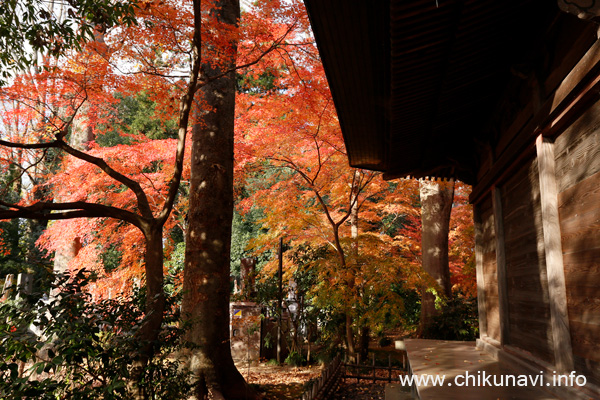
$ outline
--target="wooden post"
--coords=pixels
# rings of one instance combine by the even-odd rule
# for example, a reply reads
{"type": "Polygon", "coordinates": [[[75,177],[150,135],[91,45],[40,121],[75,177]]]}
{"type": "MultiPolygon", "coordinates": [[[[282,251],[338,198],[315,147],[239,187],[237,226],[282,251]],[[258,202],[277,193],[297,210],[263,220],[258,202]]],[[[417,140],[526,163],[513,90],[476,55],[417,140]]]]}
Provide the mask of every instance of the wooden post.
{"type": "Polygon", "coordinates": [[[279,245],[279,251],[278,255],[279,259],[278,274],[278,309],[279,317],[278,315],[277,336],[277,359],[278,365],[282,363],[281,357],[282,347],[282,301],[283,297],[282,282],[282,275],[283,253],[283,238],[280,238],[279,245]]]}
{"type": "Polygon", "coordinates": [[[372,376],[372,383],[375,383],[376,379],[376,375],[375,360],[375,355],[373,352],[372,361],[372,365],[373,369],[372,376]]]}
{"type": "Polygon", "coordinates": [[[494,186],[493,191],[493,207],[495,228],[496,248],[496,258],[499,305],[500,333],[501,344],[504,345],[509,342],[509,329],[508,306],[507,276],[506,267],[505,244],[503,220],[501,188],[494,186]]]}
{"type": "Polygon", "coordinates": [[[545,258],[546,262],[551,319],[552,333],[555,361],[557,369],[562,373],[574,370],[574,364],[568,315],[566,289],[562,251],[561,235],[558,210],[558,191],[556,182],[555,167],[554,144],[540,134],[536,141],[536,146],[539,176],[545,258]]]}
{"type": "Polygon", "coordinates": [[[13,274],[9,274],[5,276],[5,281],[3,286],[1,300],[4,301],[9,298],[10,294],[11,291],[14,290],[14,284],[15,284],[14,280],[14,276],[13,274]]]}
{"type": "Polygon", "coordinates": [[[392,371],[391,358],[391,354],[388,354],[388,382],[392,383],[391,382],[392,371]]]}
{"type": "Polygon", "coordinates": [[[33,290],[33,274],[21,273],[17,275],[17,286],[20,293],[27,294],[31,294],[33,290]]]}
{"type": "Polygon", "coordinates": [[[485,299],[485,283],[483,263],[483,230],[480,211],[479,210],[479,205],[475,204],[473,208],[474,216],[475,240],[476,279],[477,285],[477,293],[479,324],[480,337],[487,336],[487,311],[485,299]]]}

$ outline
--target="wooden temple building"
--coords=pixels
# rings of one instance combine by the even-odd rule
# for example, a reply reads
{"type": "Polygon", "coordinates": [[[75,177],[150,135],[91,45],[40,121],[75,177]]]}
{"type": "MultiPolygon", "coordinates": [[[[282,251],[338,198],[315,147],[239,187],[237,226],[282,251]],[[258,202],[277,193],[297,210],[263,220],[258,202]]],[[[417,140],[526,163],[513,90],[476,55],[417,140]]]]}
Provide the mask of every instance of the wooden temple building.
{"type": "Polygon", "coordinates": [[[552,388],[560,398],[600,398],[600,44],[599,35],[600,7],[592,0],[304,0],[327,73],[352,166],[383,171],[385,178],[414,177],[457,178],[473,186],[471,198],[475,210],[477,275],[480,327],[479,349],[533,374],[574,371],[586,377],[586,386],[552,388]]]}

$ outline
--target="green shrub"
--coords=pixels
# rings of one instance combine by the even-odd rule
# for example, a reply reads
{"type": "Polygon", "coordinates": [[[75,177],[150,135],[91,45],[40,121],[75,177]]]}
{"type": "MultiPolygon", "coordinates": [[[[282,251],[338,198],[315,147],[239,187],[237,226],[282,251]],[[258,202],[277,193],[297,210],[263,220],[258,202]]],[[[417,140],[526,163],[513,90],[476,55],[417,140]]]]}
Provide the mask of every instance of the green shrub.
{"type": "Polygon", "coordinates": [[[467,298],[459,294],[441,305],[441,313],[433,318],[432,323],[429,328],[423,332],[424,337],[431,339],[471,341],[476,339],[479,333],[477,301],[476,298],[467,298]]]}
{"type": "Polygon", "coordinates": [[[380,338],[378,342],[380,347],[384,347],[388,346],[392,344],[392,340],[388,337],[386,336],[384,336],[380,338]]]}
{"type": "Polygon", "coordinates": [[[140,360],[141,350],[145,344],[136,338],[136,333],[143,322],[143,297],[138,293],[126,300],[108,300],[92,301],[91,295],[83,289],[90,281],[90,273],[80,272],[71,278],[61,277],[52,286],[54,297],[43,299],[42,294],[22,295],[0,304],[0,399],[109,399],[134,399],[132,391],[142,390],[146,399],[167,399],[184,398],[190,389],[188,373],[181,363],[169,356],[180,349],[182,330],[176,326],[178,308],[173,298],[169,299],[163,327],[158,341],[154,343],[155,357],[149,361],[141,373],[134,373],[134,364],[140,360]],[[32,325],[41,330],[37,334],[32,331],[32,325]],[[18,368],[26,365],[22,374],[18,368]]]}
{"type": "Polygon", "coordinates": [[[285,360],[285,363],[291,366],[301,366],[305,361],[302,355],[295,351],[291,351],[285,360]]]}

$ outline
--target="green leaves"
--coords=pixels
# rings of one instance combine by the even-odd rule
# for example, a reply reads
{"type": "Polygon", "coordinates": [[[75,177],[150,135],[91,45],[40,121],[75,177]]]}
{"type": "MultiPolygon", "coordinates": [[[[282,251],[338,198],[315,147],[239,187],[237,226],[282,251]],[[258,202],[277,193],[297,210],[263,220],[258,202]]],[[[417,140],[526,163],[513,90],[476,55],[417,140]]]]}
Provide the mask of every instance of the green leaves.
{"type": "Polygon", "coordinates": [[[94,33],[96,29],[104,30],[113,26],[122,24],[129,25],[136,23],[134,17],[136,2],[132,0],[70,0],[65,3],[59,2],[49,2],[42,0],[3,0],[0,4],[0,85],[5,84],[15,72],[33,67],[40,66],[38,60],[38,52],[53,57],[58,57],[71,49],[79,50],[84,43],[94,38],[94,33]]]}
{"type": "MultiPolygon", "coordinates": [[[[85,291],[85,287],[90,281],[90,273],[80,272],[71,278],[59,277],[53,287],[54,298],[40,301],[40,294],[24,296],[19,300],[13,299],[0,304],[0,398],[39,399],[71,398],[76,399],[132,399],[126,383],[134,381],[134,365],[141,355],[140,351],[145,344],[135,334],[144,321],[140,306],[144,300],[137,294],[131,298],[123,300],[105,300],[93,301],[90,294],[85,291]],[[32,332],[33,325],[43,332],[39,337],[32,332]]],[[[169,301],[168,312],[158,342],[154,344],[157,356],[148,362],[137,384],[150,394],[148,398],[179,398],[189,390],[187,371],[179,363],[167,357],[180,347],[182,329],[176,327],[178,308],[171,297],[169,301]]]]}

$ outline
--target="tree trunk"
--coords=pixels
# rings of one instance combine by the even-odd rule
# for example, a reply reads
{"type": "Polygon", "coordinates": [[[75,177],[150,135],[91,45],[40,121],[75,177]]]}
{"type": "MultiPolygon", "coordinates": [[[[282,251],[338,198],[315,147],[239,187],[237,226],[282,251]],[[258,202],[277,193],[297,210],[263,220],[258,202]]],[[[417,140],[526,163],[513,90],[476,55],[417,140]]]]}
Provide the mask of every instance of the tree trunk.
{"type": "MultiPolygon", "coordinates": [[[[230,289],[230,260],[231,228],[233,213],[233,152],[235,97],[235,73],[230,73],[205,85],[201,90],[204,100],[213,108],[201,114],[201,122],[193,128],[191,159],[191,176],[186,244],[182,308],[183,315],[190,320],[191,326],[185,338],[196,347],[187,354],[189,367],[197,379],[194,399],[216,398],[235,399],[253,399],[257,397],[233,364],[230,347],[230,320],[229,311],[230,289]]],[[[234,30],[239,16],[239,3],[235,0],[224,0],[217,3],[216,16],[219,21],[229,24],[234,30]]],[[[203,81],[224,72],[205,63],[202,68],[203,81]]],[[[235,59],[231,59],[228,67],[235,66],[235,59]]]]}
{"type": "Polygon", "coordinates": [[[340,261],[340,268],[345,274],[345,278],[344,280],[349,293],[345,300],[345,310],[344,314],[345,322],[345,340],[348,354],[352,363],[356,354],[354,340],[352,310],[352,291],[354,291],[355,283],[355,278],[353,273],[347,268],[346,257],[339,238],[339,226],[332,224],[332,231],[333,229],[335,247],[340,261]]]}
{"type": "Polygon", "coordinates": [[[360,338],[360,345],[359,352],[361,361],[362,360],[367,360],[368,358],[368,354],[370,339],[370,330],[369,326],[363,325],[360,330],[361,331],[360,338]]]}
{"type": "Polygon", "coordinates": [[[133,366],[132,382],[129,383],[129,389],[133,394],[135,399],[139,400],[151,398],[145,387],[140,387],[139,384],[144,379],[144,369],[148,363],[154,356],[164,316],[165,306],[165,297],[163,289],[164,278],[163,273],[163,248],[162,225],[157,224],[147,228],[144,233],[146,242],[145,257],[146,291],[145,319],[136,336],[140,344],[139,352],[140,356],[133,366]]]}
{"type": "Polygon", "coordinates": [[[140,339],[146,342],[144,354],[149,358],[153,357],[154,344],[157,340],[161,327],[165,309],[165,295],[163,289],[164,278],[163,269],[163,247],[162,226],[152,226],[145,235],[146,239],[145,267],[146,281],[146,320],[139,333],[140,339]]]}
{"type": "MultiPolygon", "coordinates": [[[[357,267],[359,253],[358,240],[359,206],[358,201],[359,189],[358,184],[360,172],[357,168],[354,172],[354,180],[351,188],[350,209],[351,243],[351,267],[349,270],[344,262],[343,266],[347,271],[347,286],[350,291],[355,291],[356,281],[354,272],[357,267]]],[[[348,305],[346,312],[346,342],[351,362],[355,359],[356,348],[354,342],[354,337],[352,311],[351,305],[348,305]]],[[[349,298],[353,298],[351,294],[349,298]]]]}
{"type": "MultiPolygon", "coordinates": [[[[454,180],[449,182],[420,180],[420,189],[422,232],[422,261],[423,269],[437,282],[439,294],[447,298],[451,296],[451,291],[448,255],[448,242],[449,224],[454,194],[454,180]]],[[[433,318],[437,313],[435,306],[435,296],[429,287],[424,287],[422,290],[421,315],[419,331],[420,336],[430,327],[433,318]]]]}

